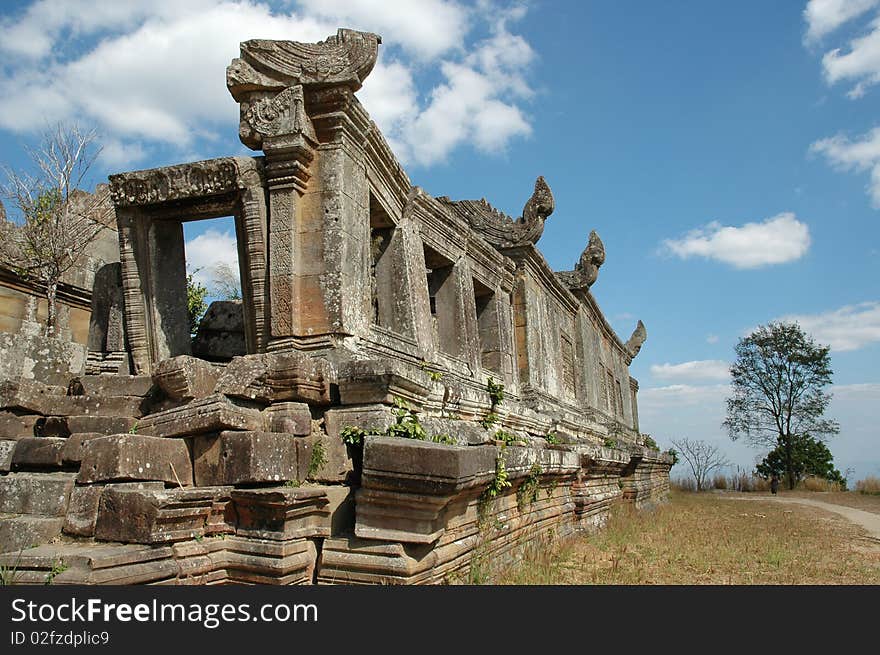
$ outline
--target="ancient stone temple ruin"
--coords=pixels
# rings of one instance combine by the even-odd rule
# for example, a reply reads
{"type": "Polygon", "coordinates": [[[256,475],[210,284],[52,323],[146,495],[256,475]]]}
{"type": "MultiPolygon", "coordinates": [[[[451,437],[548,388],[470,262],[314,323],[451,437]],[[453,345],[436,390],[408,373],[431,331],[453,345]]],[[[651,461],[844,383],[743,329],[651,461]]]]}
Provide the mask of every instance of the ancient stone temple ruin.
{"type": "Polygon", "coordinates": [[[104,362],[104,374],[77,376],[66,388],[18,378],[2,382],[0,397],[0,564],[17,566],[18,581],[66,583],[434,583],[466,579],[473,561],[502,562],[531,541],[601,527],[613,503],[651,504],[667,494],[670,457],[647,447],[638,425],[637,384],[627,368],[647,337],[641,322],[626,342],[613,332],[590,292],[606,254],[595,231],[573,271],[553,272],[536,246],[556,201],[543,177],[525,191],[522,217],[510,218],[483,200],[436,199],[413,185],[355,95],[377,59],[379,36],[342,29],[322,43],[248,40],[226,71],[229,91],[240,106],[240,139],[260,156],[216,159],[109,176],[120,245],[121,273],[94,305],[91,361],[104,362]],[[243,299],[219,331],[238,336],[238,353],[202,343],[196,358],[187,318],[183,222],[226,216],[235,219],[243,299]],[[108,340],[104,325],[121,325],[108,340]]]}

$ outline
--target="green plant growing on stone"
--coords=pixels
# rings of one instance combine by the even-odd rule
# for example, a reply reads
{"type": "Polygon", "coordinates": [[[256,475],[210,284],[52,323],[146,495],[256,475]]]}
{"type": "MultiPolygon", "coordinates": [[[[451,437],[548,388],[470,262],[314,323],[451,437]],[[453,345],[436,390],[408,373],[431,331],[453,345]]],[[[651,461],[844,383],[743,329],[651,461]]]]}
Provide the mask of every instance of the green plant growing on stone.
{"type": "Polygon", "coordinates": [[[430,440],[435,443],[450,445],[456,445],[457,443],[454,438],[447,434],[434,434],[430,440]]]}
{"type": "Polygon", "coordinates": [[[435,368],[437,366],[429,361],[423,360],[420,365],[421,369],[427,372],[431,380],[435,382],[439,381],[443,378],[443,373],[435,368]]]}
{"type": "Polygon", "coordinates": [[[504,447],[513,443],[521,440],[518,436],[512,433],[506,431],[500,428],[494,435],[494,439],[502,442],[504,447]]]}
{"type": "Polygon", "coordinates": [[[128,432],[130,434],[137,434],[138,425],[138,421],[135,421],[134,423],[128,432]]]}
{"type": "Polygon", "coordinates": [[[64,560],[59,559],[54,561],[50,570],[46,578],[45,585],[49,585],[52,584],[56,576],[65,571],[70,567],[62,561],[64,560]]]}
{"type": "Polygon", "coordinates": [[[284,483],[284,486],[287,487],[296,488],[302,486],[302,481],[301,481],[297,479],[292,479],[294,480],[289,480],[284,483]]]}
{"type": "Polygon", "coordinates": [[[609,448],[614,448],[614,449],[618,448],[618,441],[612,438],[606,438],[604,441],[604,447],[609,448]]]}
{"type": "Polygon", "coordinates": [[[485,429],[490,429],[494,424],[498,422],[499,418],[497,414],[493,412],[489,412],[480,422],[481,426],[485,429]]]}
{"type": "Polygon", "coordinates": [[[525,507],[533,503],[538,499],[538,495],[540,482],[540,476],[544,471],[536,461],[532,466],[527,476],[517,489],[517,505],[520,512],[524,511],[525,507]]]}
{"type": "Polygon", "coordinates": [[[0,586],[5,586],[17,584],[19,574],[18,570],[21,560],[23,552],[23,548],[19,552],[15,562],[12,566],[0,565],[0,586]]]}
{"type": "Polygon", "coordinates": [[[495,472],[492,480],[484,493],[488,498],[493,499],[503,492],[505,488],[511,487],[511,483],[508,478],[508,474],[504,460],[504,448],[502,448],[495,460],[495,472]]]}
{"type": "Polygon", "coordinates": [[[492,377],[489,377],[487,383],[487,391],[491,400],[492,409],[501,404],[504,399],[504,383],[496,383],[492,377]]]}
{"type": "Polygon", "coordinates": [[[554,480],[547,484],[545,488],[546,493],[548,498],[552,498],[553,494],[558,486],[558,480],[554,480]]]}
{"type": "Polygon", "coordinates": [[[555,445],[561,444],[562,442],[559,438],[557,432],[553,431],[547,433],[544,437],[548,444],[555,445]]]}
{"type": "Polygon", "coordinates": [[[310,457],[309,466],[307,472],[307,477],[311,478],[317,474],[327,463],[326,452],[323,443],[320,441],[316,441],[312,449],[310,457]]]}
{"type": "Polygon", "coordinates": [[[667,450],[667,452],[672,458],[672,464],[673,466],[678,463],[680,459],[677,450],[673,448],[671,448],[667,450]]]}
{"type": "Polygon", "coordinates": [[[644,435],[644,445],[649,448],[653,450],[659,450],[659,447],[655,440],[649,435],[644,435]]]}
{"type": "Polygon", "coordinates": [[[418,419],[417,414],[405,401],[399,398],[394,398],[395,408],[392,412],[396,418],[396,422],[386,430],[387,436],[423,440],[427,440],[427,434],[418,419]]]}
{"type": "Polygon", "coordinates": [[[360,428],[352,426],[345,426],[340,432],[341,439],[346,446],[359,447],[363,446],[364,438],[367,434],[367,432],[360,428]]]}

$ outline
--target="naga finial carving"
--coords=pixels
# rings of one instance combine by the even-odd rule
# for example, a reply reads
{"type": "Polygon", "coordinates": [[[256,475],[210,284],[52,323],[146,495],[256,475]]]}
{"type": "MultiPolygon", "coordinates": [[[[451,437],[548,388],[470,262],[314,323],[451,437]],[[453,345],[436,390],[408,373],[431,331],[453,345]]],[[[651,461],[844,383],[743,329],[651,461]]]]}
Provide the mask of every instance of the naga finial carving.
{"type": "Polygon", "coordinates": [[[556,272],[556,274],[570,289],[589,289],[597,279],[600,267],[604,264],[606,256],[603,242],[595,231],[590,231],[588,244],[581,255],[573,271],[556,272]]]}
{"type": "Polygon", "coordinates": [[[643,322],[639,320],[636,327],[631,336],[624,346],[633,359],[638,354],[643,344],[647,338],[647,332],[643,322]]]}
{"type": "Polygon", "coordinates": [[[522,216],[515,220],[491,206],[485,199],[478,200],[452,201],[447,198],[439,198],[458,215],[466,220],[471,227],[496,248],[507,248],[537,243],[543,232],[545,220],[555,210],[555,201],[550,188],[542,176],[538,176],[533,193],[524,207],[522,216]]]}
{"type": "Polygon", "coordinates": [[[532,242],[536,242],[540,237],[543,231],[544,222],[553,212],[555,208],[555,201],[550,188],[543,176],[539,176],[536,180],[534,190],[532,195],[524,207],[522,216],[518,222],[521,225],[529,226],[532,231],[537,230],[536,236],[532,242]]]}
{"type": "Polygon", "coordinates": [[[604,264],[606,256],[604,245],[598,234],[594,230],[590,232],[588,244],[577,263],[576,270],[581,272],[584,276],[585,280],[585,286],[590,287],[596,280],[598,276],[599,268],[604,264]]]}

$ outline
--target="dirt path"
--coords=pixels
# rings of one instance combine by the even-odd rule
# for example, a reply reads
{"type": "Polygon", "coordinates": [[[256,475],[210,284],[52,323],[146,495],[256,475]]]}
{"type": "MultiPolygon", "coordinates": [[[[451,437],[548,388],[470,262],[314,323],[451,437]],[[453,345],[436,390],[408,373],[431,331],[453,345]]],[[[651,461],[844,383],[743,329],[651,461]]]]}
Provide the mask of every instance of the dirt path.
{"type": "Polygon", "coordinates": [[[738,498],[746,500],[750,499],[791,504],[798,504],[816,507],[842,516],[865,529],[868,533],[870,538],[880,543],[880,515],[862,510],[841,505],[803,498],[787,498],[775,496],[762,496],[756,497],[738,496],[738,498]]]}

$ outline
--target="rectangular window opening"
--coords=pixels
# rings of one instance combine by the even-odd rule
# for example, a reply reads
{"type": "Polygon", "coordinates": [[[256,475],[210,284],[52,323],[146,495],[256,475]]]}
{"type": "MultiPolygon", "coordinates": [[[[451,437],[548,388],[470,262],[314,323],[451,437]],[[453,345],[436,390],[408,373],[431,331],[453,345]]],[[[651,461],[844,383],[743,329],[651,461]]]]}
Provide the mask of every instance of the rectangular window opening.
{"type": "Polygon", "coordinates": [[[464,326],[457,320],[459,299],[459,294],[455,282],[454,266],[453,262],[425,244],[424,251],[427,284],[431,314],[433,319],[435,343],[439,346],[440,350],[455,357],[463,357],[462,331],[464,326]]]}
{"type": "Polygon", "coordinates": [[[473,283],[481,361],[482,368],[501,374],[503,372],[502,361],[502,354],[500,331],[500,325],[495,292],[490,288],[474,278],[473,283]]]}

